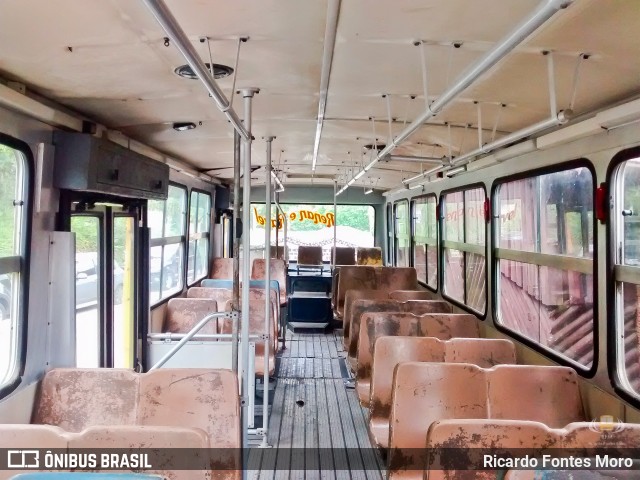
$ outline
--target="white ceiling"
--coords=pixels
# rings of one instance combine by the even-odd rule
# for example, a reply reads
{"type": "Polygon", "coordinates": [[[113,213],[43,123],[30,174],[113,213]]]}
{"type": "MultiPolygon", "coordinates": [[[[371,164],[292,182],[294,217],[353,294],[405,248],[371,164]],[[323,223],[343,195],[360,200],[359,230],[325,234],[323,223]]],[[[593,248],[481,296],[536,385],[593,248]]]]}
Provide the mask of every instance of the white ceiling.
{"type": "MultiPolygon", "coordinates": [[[[198,168],[227,168],[210,172],[223,178],[232,177],[233,131],[199,82],[178,78],[172,70],[185,62],[173,46],[164,47],[164,32],[140,0],[0,0],[0,76],[24,82],[33,90],[132,137],[186,161],[198,168]],[[170,128],[174,121],[203,122],[197,129],[180,133],[170,128]]],[[[388,139],[387,105],[381,94],[390,94],[393,135],[424,110],[419,46],[412,45],[415,40],[425,41],[430,97],[436,98],[461,72],[538,5],[536,0],[342,0],[331,72],[325,120],[316,173],[343,177],[351,172],[353,164],[363,162],[362,146],[373,141],[373,116],[377,140],[384,143],[388,139]],[[460,49],[452,47],[453,42],[462,42],[460,49]]],[[[581,67],[575,109],[578,115],[640,92],[640,2],[636,0],[576,0],[532,37],[395,152],[401,154],[441,157],[471,150],[478,145],[476,101],[482,102],[484,142],[489,140],[500,109],[497,137],[543,119],[549,114],[545,50],[554,50],[558,106],[565,109],[570,101],[576,57],[582,52],[593,55],[581,67]],[[445,121],[453,125],[450,136],[445,121]]],[[[198,41],[201,36],[209,37],[214,62],[234,66],[238,36],[251,37],[241,48],[236,87],[256,86],[261,89],[253,107],[254,165],[264,165],[264,135],[275,135],[273,160],[286,174],[310,174],[318,106],[327,0],[232,0],[166,0],[169,7],[206,62],[210,58],[205,44],[198,41]]],[[[420,171],[420,163],[395,162],[378,164],[359,184],[375,183],[380,188],[396,188],[403,178],[420,171]]],[[[231,95],[232,77],[218,81],[227,96],[231,95]]],[[[284,183],[307,183],[312,180],[284,178],[284,183]]],[[[242,98],[234,98],[234,109],[242,113],[242,98]]],[[[263,180],[260,169],[252,177],[263,180]]],[[[320,184],[331,180],[314,179],[320,184]]]]}

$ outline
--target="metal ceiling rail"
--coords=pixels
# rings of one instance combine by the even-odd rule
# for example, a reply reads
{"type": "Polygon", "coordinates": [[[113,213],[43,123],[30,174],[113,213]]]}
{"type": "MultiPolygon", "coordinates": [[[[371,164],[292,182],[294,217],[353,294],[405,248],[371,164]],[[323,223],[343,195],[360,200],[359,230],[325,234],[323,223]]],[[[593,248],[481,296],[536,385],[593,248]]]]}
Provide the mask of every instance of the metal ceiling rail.
{"type": "Polygon", "coordinates": [[[559,10],[565,8],[573,2],[573,0],[544,0],[531,14],[517,25],[515,29],[508,34],[461,75],[456,80],[450,87],[428,106],[422,114],[408,126],[368,164],[364,167],[361,173],[353,177],[337,194],[341,194],[358,179],[362,176],[362,172],[367,172],[379,161],[421,128],[424,123],[435,116],[465,90],[513,50],[555,14],[559,10]]]}
{"type": "Polygon", "coordinates": [[[330,75],[336,38],[338,21],[341,3],[341,0],[331,0],[328,5],[327,18],[325,32],[320,84],[318,112],[312,162],[312,172],[315,172],[326,108],[330,75]]]}
{"type": "Polygon", "coordinates": [[[144,4],[148,7],[158,22],[200,80],[216,103],[218,108],[225,114],[234,128],[244,140],[248,140],[250,135],[247,129],[242,123],[222,91],[217,84],[213,76],[199,56],[186,34],[177,21],[163,0],[143,0],[144,4]]]}
{"type": "Polygon", "coordinates": [[[418,156],[396,155],[389,155],[385,158],[380,159],[383,161],[399,161],[417,163],[442,163],[445,161],[445,157],[432,157],[418,156]]]}

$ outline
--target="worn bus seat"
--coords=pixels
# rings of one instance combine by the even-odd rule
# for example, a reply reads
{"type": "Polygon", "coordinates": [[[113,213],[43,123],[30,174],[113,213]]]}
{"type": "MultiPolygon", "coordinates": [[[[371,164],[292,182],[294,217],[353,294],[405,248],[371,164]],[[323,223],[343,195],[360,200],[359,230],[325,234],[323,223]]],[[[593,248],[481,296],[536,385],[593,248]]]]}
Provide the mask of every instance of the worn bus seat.
{"type": "MultiPolygon", "coordinates": [[[[15,424],[11,425],[0,425],[0,449],[56,449],[60,451],[71,449],[90,449],[101,450],[106,448],[121,449],[125,446],[129,449],[145,448],[174,449],[210,449],[208,435],[201,428],[166,427],[126,425],[128,426],[91,426],[78,433],[68,432],[56,426],[27,424],[29,425],[15,424]]],[[[199,470],[169,470],[169,465],[186,464],[179,458],[172,458],[178,451],[162,450],[161,460],[155,463],[159,466],[146,472],[159,475],[165,478],[180,478],[180,480],[204,480],[210,477],[210,466],[205,465],[199,470]]],[[[4,480],[24,472],[35,473],[34,469],[22,470],[0,471],[0,479],[4,480]]],[[[237,472],[234,476],[225,474],[231,472],[211,472],[215,478],[238,478],[237,472]]],[[[39,471],[45,470],[41,455],[40,462],[43,466],[39,471]]],[[[124,480],[125,476],[121,471],[120,477],[124,480]]],[[[99,468],[91,471],[101,471],[99,468]]]]}
{"type": "MultiPolygon", "coordinates": [[[[287,302],[287,269],[284,260],[276,259],[271,259],[270,264],[270,279],[278,282],[280,289],[280,306],[285,306],[287,302]]],[[[251,277],[252,280],[265,280],[265,276],[266,272],[265,267],[265,259],[254,259],[252,266],[251,277]]]]}
{"type": "Polygon", "coordinates": [[[344,301],[343,318],[343,325],[344,345],[348,348],[348,343],[352,313],[353,301],[361,299],[367,299],[371,300],[378,299],[390,299],[399,301],[418,300],[430,300],[435,299],[432,293],[422,290],[390,290],[378,289],[374,290],[366,289],[364,290],[350,290],[346,292],[344,301]]]}
{"type": "Polygon", "coordinates": [[[233,258],[215,257],[211,263],[211,267],[210,278],[215,279],[233,279],[233,258]]]}
{"type": "Polygon", "coordinates": [[[310,265],[319,266],[323,265],[322,254],[322,246],[306,246],[302,245],[298,247],[298,259],[297,261],[298,265],[310,265]]]}
{"type": "Polygon", "coordinates": [[[414,300],[434,300],[438,298],[433,292],[425,290],[393,290],[395,291],[390,291],[389,296],[390,299],[401,301],[414,300]]]}
{"type": "Polygon", "coordinates": [[[417,449],[425,448],[428,429],[434,421],[446,419],[500,419],[537,421],[556,429],[572,422],[585,420],[575,371],[566,367],[551,367],[516,365],[498,365],[488,370],[471,364],[406,362],[396,365],[393,379],[389,442],[389,478],[421,478],[423,473],[412,468],[421,465],[424,460],[417,449]]]}
{"type": "MultiPolygon", "coordinates": [[[[371,438],[378,445],[384,448],[388,448],[389,433],[389,418],[391,407],[393,372],[397,364],[408,361],[458,363],[470,363],[485,368],[500,364],[515,364],[515,349],[511,342],[503,340],[476,339],[466,338],[454,338],[444,341],[428,337],[380,337],[376,343],[376,354],[374,351],[374,362],[370,385],[369,422],[371,438]]],[[[439,326],[434,327],[439,330],[439,326]]]]}
{"type": "Polygon", "coordinates": [[[349,364],[355,372],[356,369],[358,346],[360,331],[360,325],[363,314],[377,312],[409,312],[419,315],[427,313],[452,313],[452,305],[446,301],[436,300],[412,300],[404,302],[389,299],[377,300],[365,300],[355,300],[352,309],[350,323],[349,340],[346,346],[348,356],[349,364]]]}
{"type": "MultiPolygon", "coordinates": [[[[265,303],[264,290],[256,290],[252,289],[250,292],[250,299],[249,304],[250,308],[249,317],[249,335],[261,335],[264,333],[265,313],[265,303]]],[[[269,369],[268,375],[273,375],[275,371],[275,356],[277,345],[277,333],[275,321],[273,317],[269,320],[271,325],[269,343],[269,357],[268,361],[269,369]]],[[[264,356],[265,350],[263,341],[256,341],[255,346],[255,376],[264,376],[264,356]]],[[[231,326],[231,322],[225,322],[222,326],[222,333],[232,333],[231,326]]],[[[231,308],[231,301],[229,301],[226,308],[231,308]]]]}
{"type": "MultiPolygon", "coordinates": [[[[233,289],[233,280],[211,279],[204,279],[199,286],[206,288],[220,288],[232,291],[233,289]]],[[[280,283],[276,280],[271,279],[270,282],[270,289],[276,294],[278,305],[281,303],[280,296],[280,283]]],[[[250,280],[249,284],[250,288],[258,288],[265,289],[265,280],[250,280]]],[[[240,289],[242,285],[242,282],[240,282],[240,289]]]]}
{"type": "Polygon", "coordinates": [[[374,290],[389,291],[418,289],[416,271],[414,268],[402,267],[383,267],[361,266],[344,266],[340,268],[335,287],[334,314],[338,320],[342,320],[344,316],[344,312],[346,296],[349,290],[374,290]]]}
{"type": "MultiPolygon", "coordinates": [[[[380,338],[387,336],[418,337],[432,337],[442,340],[458,337],[477,338],[479,335],[477,319],[472,315],[466,314],[424,314],[419,316],[412,313],[389,312],[365,313],[361,320],[359,346],[357,354],[357,361],[356,376],[357,380],[356,389],[361,402],[368,406],[369,402],[369,392],[376,341],[380,338]]],[[[514,360],[510,362],[499,361],[493,364],[504,363],[515,363],[515,356],[511,342],[505,341],[505,347],[510,353],[509,358],[514,360]]],[[[477,348],[473,346],[465,346],[464,349],[477,348]]],[[[393,366],[388,373],[393,374],[393,366]]]]}
{"type": "MultiPolygon", "coordinates": [[[[165,318],[163,333],[187,333],[199,322],[209,314],[218,312],[218,305],[216,299],[200,298],[174,298],[168,301],[165,318]]],[[[219,333],[218,322],[218,318],[213,318],[198,332],[202,334],[214,334],[219,333]]]]}
{"type": "Polygon", "coordinates": [[[382,251],[380,247],[367,248],[363,247],[357,247],[355,252],[356,258],[356,264],[358,265],[383,266],[382,251]]]}
{"type": "MultiPolygon", "coordinates": [[[[231,311],[232,290],[224,288],[190,287],[187,293],[187,298],[211,298],[217,301],[219,311],[231,311]]],[[[277,300],[277,291],[271,289],[272,314],[274,319],[273,339],[277,339],[277,327],[279,323],[280,313],[280,309],[277,300]]],[[[219,319],[218,324],[220,333],[231,333],[231,319],[219,319]]],[[[261,292],[264,296],[264,288],[250,288],[250,297],[254,291],[261,292]]],[[[279,344],[275,342],[275,348],[279,348],[279,344]]]]}
{"type": "Polygon", "coordinates": [[[272,245],[270,248],[271,258],[280,259],[278,260],[288,261],[285,257],[285,247],[282,245],[277,246],[272,245]]]}
{"type": "Polygon", "coordinates": [[[346,266],[350,266],[355,265],[355,248],[351,247],[332,247],[331,252],[331,256],[333,265],[346,266]]]}

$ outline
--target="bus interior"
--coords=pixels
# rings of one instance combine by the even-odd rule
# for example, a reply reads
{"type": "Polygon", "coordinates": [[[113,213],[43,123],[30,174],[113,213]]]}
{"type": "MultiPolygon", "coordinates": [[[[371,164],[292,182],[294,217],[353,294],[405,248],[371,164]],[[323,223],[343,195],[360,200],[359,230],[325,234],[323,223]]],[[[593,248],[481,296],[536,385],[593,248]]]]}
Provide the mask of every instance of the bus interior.
{"type": "Polygon", "coordinates": [[[640,219],[640,74],[640,2],[636,0],[233,0],[0,0],[0,479],[245,479],[623,479],[640,478],[640,219]]]}

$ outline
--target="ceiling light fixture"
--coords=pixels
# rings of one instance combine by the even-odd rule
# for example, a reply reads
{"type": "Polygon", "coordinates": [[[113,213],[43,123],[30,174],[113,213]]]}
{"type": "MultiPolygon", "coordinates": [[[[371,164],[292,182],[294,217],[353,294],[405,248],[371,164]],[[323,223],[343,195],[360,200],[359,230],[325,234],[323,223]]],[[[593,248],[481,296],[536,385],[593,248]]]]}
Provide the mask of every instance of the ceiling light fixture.
{"type": "Polygon", "coordinates": [[[192,122],[176,122],[174,123],[173,124],[173,129],[180,132],[189,130],[194,129],[196,128],[196,124],[192,122]]]}
{"type": "MultiPolygon", "coordinates": [[[[221,79],[230,76],[234,72],[233,68],[226,65],[219,64],[213,63],[213,75],[215,79],[221,79]]],[[[193,80],[198,79],[198,77],[189,64],[185,64],[175,68],[174,72],[179,76],[184,78],[193,80]]],[[[205,63],[207,70],[211,71],[211,63],[205,63]]]]}
{"type": "Polygon", "coordinates": [[[364,194],[367,195],[373,193],[373,188],[368,188],[364,190],[364,194]]]}

